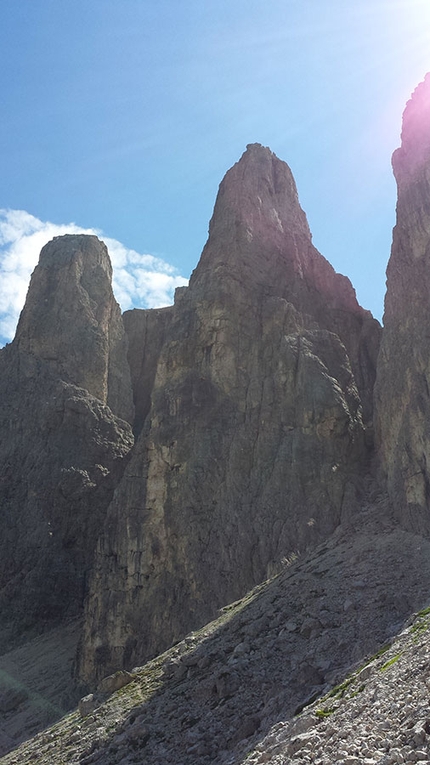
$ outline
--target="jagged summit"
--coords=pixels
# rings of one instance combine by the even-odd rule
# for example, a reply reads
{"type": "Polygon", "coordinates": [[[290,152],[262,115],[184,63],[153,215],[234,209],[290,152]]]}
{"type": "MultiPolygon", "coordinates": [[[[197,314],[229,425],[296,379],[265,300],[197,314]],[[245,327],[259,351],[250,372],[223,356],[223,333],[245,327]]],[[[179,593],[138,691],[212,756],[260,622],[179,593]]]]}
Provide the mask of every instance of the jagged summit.
{"type": "Polygon", "coordinates": [[[311,234],[306,216],[300,205],[296,186],[290,167],[268,148],[257,143],[249,144],[241,158],[226,174],[220,185],[209,229],[209,236],[199,263],[190,280],[190,287],[216,290],[214,280],[224,291],[230,287],[236,291],[246,289],[255,301],[269,295],[281,297],[291,302],[301,311],[317,313],[319,322],[332,311],[344,310],[362,315],[364,311],[358,304],[354,290],[348,278],[335,272],[332,266],[313,246],[311,234]]]}
{"type": "Polygon", "coordinates": [[[221,184],[210,226],[210,235],[214,236],[224,230],[225,224],[229,225],[231,221],[225,213],[227,208],[235,217],[235,222],[242,224],[248,237],[264,236],[267,246],[271,243],[282,246],[282,236],[290,233],[311,239],[311,234],[305,214],[300,205],[295,181],[288,165],[282,161],[267,147],[255,142],[248,145],[240,160],[228,171],[221,184]],[[272,239],[267,240],[268,233],[272,239]]]}
{"type": "Polygon", "coordinates": [[[25,306],[19,319],[14,345],[22,352],[28,352],[44,361],[64,379],[87,390],[103,402],[109,404],[114,413],[131,423],[133,416],[131,385],[126,358],[126,349],[120,309],[112,293],[112,266],[106,246],[96,236],[69,234],[55,238],[43,247],[38,264],[32,275],[25,306]]]}
{"type": "Polygon", "coordinates": [[[430,73],[428,73],[414,91],[404,110],[402,124],[401,147],[393,153],[393,169],[400,191],[403,186],[413,181],[415,175],[426,160],[430,159],[430,73]]]}

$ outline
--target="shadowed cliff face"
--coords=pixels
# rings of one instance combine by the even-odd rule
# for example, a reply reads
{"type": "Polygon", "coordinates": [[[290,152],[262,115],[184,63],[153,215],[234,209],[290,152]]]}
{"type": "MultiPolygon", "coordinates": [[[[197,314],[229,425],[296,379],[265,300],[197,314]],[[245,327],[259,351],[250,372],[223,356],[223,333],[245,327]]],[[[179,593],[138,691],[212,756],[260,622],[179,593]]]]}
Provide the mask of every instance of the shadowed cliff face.
{"type": "Polygon", "coordinates": [[[253,144],[222,181],[210,227],[210,236],[189,287],[177,291],[174,308],[148,321],[139,310],[127,314],[126,327],[134,350],[138,348],[139,325],[145,328],[141,354],[129,354],[137,412],[147,413],[143,430],[111,506],[98,544],[78,665],[79,676],[86,682],[121,666],[131,666],[156,653],[212,617],[219,606],[237,598],[267,575],[286,554],[313,545],[331,533],[344,514],[354,514],[360,474],[366,470],[365,421],[369,419],[380,325],[358,305],[349,280],[337,274],[313,246],[305,216],[300,207],[290,169],[267,149],[253,144]]]}
{"type": "Polygon", "coordinates": [[[411,529],[428,533],[430,529],[429,503],[430,499],[430,365],[429,344],[430,320],[430,75],[416,89],[404,112],[401,147],[393,154],[393,166],[398,188],[397,219],[393,235],[392,251],[387,270],[387,292],[385,302],[384,331],[379,360],[375,402],[378,447],[392,502],[399,519],[411,529]]]}
{"type": "Polygon", "coordinates": [[[54,239],[42,250],[40,262],[33,276],[14,342],[0,351],[0,598],[1,615],[0,644],[2,649],[25,634],[26,638],[69,616],[80,614],[96,542],[106,509],[124,468],[125,458],[133,444],[132,427],[120,417],[132,418],[132,392],[126,357],[127,346],[120,311],[111,291],[111,267],[106,248],[96,237],[68,236],[54,239]]]}
{"type": "Polygon", "coordinates": [[[131,423],[134,416],[129,372],[126,360],[127,349],[120,309],[112,294],[112,267],[106,246],[94,236],[67,235],[55,238],[42,249],[39,263],[33,274],[25,306],[20,318],[14,343],[15,347],[39,358],[54,374],[83,388],[111,408],[115,415],[131,423]]]}

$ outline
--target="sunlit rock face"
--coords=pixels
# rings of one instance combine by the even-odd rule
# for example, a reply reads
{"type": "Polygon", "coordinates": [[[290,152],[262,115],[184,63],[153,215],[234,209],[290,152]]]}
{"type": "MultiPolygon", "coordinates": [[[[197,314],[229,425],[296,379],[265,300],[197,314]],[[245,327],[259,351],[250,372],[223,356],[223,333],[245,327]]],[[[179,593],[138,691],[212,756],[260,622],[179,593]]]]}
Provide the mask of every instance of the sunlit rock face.
{"type": "Polygon", "coordinates": [[[89,682],[119,667],[136,665],[213,617],[219,607],[235,599],[270,573],[282,557],[317,543],[331,533],[344,515],[354,513],[367,458],[366,427],[371,415],[372,392],[380,327],[358,304],[349,280],[337,274],[314,247],[290,169],[266,148],[257,144],[249,146],[240,161],[228,172],[220,187],[206,246],[188,287],[177,290],[175,306],[166,313],[133,311],[124,322],[130,337],[130,357],[136,410],[144,424],[130,462],[109,509],[105,526],[98,544],[77,671],[82,680],[89,682]],[[138,362],[139,326],[143,329],[138,362]]]}
{"type": "Polygon", "coordinates": [[[81,613],[96,541],[108,505],[125,465],[125,459],[133,444],[131,425],[122,418],[132,419],[133,410],[131,382],[127,364],[127,344],[120,311],[111,290],[111,265],[105,246],[95,237],[68,236],[55,239],[44,248],[33,276],[14,342],[0,351],[0,609],[0,650],[24,637],[28,638],[68,617],[81,613]]]}
{"type": "Polygon", "coordinates": [[[430,74],[416,89],[404,112],[401,147],[393,154],[393,166],[398,188],[397,219],[394,231],[392,249],[387,271],[387,290],[385,302],[384,330],[379,361],[376,391],[376,418],[378,447],[392,502],[401,521],[414,530],[430,532],[430,524],[430,334],[430,74]]]}

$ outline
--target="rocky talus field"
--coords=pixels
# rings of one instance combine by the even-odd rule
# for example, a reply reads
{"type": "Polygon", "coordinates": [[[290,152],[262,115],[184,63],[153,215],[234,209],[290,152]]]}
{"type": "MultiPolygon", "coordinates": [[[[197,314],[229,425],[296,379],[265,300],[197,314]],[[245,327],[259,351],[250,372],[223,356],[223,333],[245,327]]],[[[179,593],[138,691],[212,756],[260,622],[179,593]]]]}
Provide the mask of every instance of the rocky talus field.
{"type": "Polygon", "coordinates": [[[112,267],[106,246],[95,236],[65,235],[45,244],[33,276],[14,340],[0,351],[0,758],[1,765],[245,765],[307,763],[318,765],[390,765],[430,760],[430,77],[426,75],[405,107],[400,147],[392,155],[398,194],[383,327],[357,301],[353,286],[316,250],[290,167],[265,146],[251,143],[221,182],[203,253],[187,287],[176,289],[174,305],[154,310],[135,309],[122,315],[112,291],[112,267]]]}
{"type": "MultiPolygon", "coordinates": [[[[428,762],[430,739],[430,608],[425,606],[430,584],[430,542],[400,528],[387,518],[383,523],[375,520],[387,500],[378,499],[364,510],[351,526],[340,527],[332,539],[315,550],[312,555],[284,560],[280,572],[253,590],[245,598],[224,609],[218,619],[186,637],[183,641],[142,667],[120,671],[102,681],[97,690],[81,699],[77,710],[1,759],[2,765],[19,765],[31,762],[75,765],[144,763],[182,765],[258,763],[373,764],[428,762]]],[[[32,705],[32,699],[21,700],[9,717],[9,725],[16,724],[32,705]]]]}

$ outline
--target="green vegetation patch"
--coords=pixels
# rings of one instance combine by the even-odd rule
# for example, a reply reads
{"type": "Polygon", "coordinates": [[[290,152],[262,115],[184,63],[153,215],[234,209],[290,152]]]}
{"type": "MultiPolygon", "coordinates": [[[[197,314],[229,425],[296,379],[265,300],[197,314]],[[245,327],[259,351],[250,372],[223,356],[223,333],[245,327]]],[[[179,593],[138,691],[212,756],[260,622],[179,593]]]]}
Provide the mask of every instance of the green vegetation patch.
{"type": "Polygon", "coordinates": [[[394,664],[398,661],[402,653],[398,653],[389,660],[383,664],[381,668],[380,667],[380,671],[384,671],[394,664]]]}
{"type": "Polygon", "coordinates": [[[410,629],[411,634],[419,634],[427,631],[429,625],[427,620],[419,620],[412,625],[411,630],[410,629]]]}
{"type": "Polygon", "coordinates": [[[381,657],[383,655],[391,648],[392,644],[393,643],[387,643],[378,650],[371,658],[367,663],[365,666],[367,666],[374,660],[381,657]]]}
{"type": "Polygon", "coordinates": [[[345,692],[355,679],[355,675],[349,677],[342,683],[336,686],[327,694],[326,698],[341,698],[344,696],[345,692]]]}
{"type": "Polygon", "coordinates": [[[414,642],[416,643],[419,637],[429,629],[430,623],[429,619],[427,618],[430,614],[430,607],[428,607],[420,611],[419,611],[413,624],[410,629],[410,633],[414,636],[414,642]]]}
{"type": "Polygon", "coordinates": [[[418,612],[417,616],[420,617],[424,617],[430,614],[430,606],[418,612]]]}
{"type": "Polygon", "coordinates": [[[318,719],[324,719],[328,717],[335,712],[335,707],[330,707],[332,708],[325,708],[327,709],[320,708],[315,711],[315,713],[318,719]]]}
{"type": "MultiPolygon", "coordinates": [[[[321,700],[322,705],[330,700],[333,702],[339,702],[343,699],[347,691],[357,678],[356,673],[346,678],[342,683],[332,688],[321,700]]],[[[315,711],[317,718],[322,719],[329,716],[335,712],[339,705],[339,703],[334,706],[323,706],[315,711]]],[[[348,693],[346,697],[351,698],[359,692],[358,691],[354,693],[348,693]]]]}
{"type": "Polygon", "coordinates": [[[362,692],[363,692],[365,688],[365,684],[361,684],[358,689],[351,693],[350,697],[351,699],[354,698],[362,692]]]}

